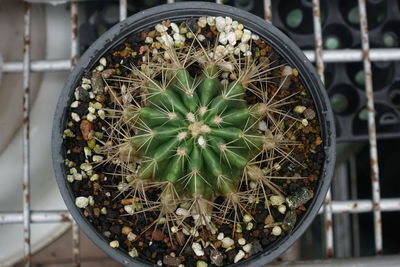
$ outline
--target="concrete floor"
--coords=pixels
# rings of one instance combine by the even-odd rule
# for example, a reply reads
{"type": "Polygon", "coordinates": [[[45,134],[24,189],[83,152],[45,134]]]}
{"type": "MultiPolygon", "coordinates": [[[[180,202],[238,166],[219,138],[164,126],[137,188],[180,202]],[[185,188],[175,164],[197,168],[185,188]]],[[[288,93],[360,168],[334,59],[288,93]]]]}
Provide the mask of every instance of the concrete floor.
{"type": "MultiPolygon", "coordinates": [[[[72,266],[72,231],[70,229],[58,239],[31,257],[31,267],[66,267],[72,266]]],[[[81,267],[100,267],[104,266],[111,267],[117,267],[122,266],[114,261],[96,246],[81,232],[80,239],[81,267]]],[[[22,263],[18,263],[14,267],[23,267],[22,263]]]]}

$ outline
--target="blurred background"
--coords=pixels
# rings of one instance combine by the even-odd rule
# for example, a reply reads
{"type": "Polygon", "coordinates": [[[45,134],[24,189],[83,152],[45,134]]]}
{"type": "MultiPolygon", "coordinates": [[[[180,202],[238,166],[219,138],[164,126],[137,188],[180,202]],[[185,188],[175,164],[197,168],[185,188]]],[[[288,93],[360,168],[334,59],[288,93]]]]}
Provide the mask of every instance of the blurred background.
{"type": "MultiPolygon", "coordinates": [[[[278,260],[286,262],[295,260],[297,264],[322,264],[399,265],[400,233],[397,228],[400,218],[400,86],[400,0],[372,0],[360,1],[366,6],[370,50],[362,46],[363,34],[360,24],[364,19],[362,7],[357,0],[291,0],[217,0],[216,2],[246,10],[271,22],[291,38],[314,63],[317,59],[315,41],[322,42],[325,85],[335,114],[337,133],[337,163],[332,189],[332,199],[298,242],[278,260]],[[371,117],[375,119],[376,139],[374,129],[368,126],[368,99],[374,103],[375,110],[371,117]],[[322,39],[315,35],[315,28],[319,28],[318,20],[322,31],[322,39]],[[320,16],[316,17],[313,8],[318,10],[318,2],[320,6],[320,16]],[[377,140],[377,155],[371,146],[377,140]],[[369,84],[369,62],[373,81],[369,84]],[[363,63],[362,55],[370,54],[363,63]],[[366,88],[372,89],[371,94],[366,94],[366,88]],[[371,164],[376,172],[371,173],[371,164]]],[[[154,6],[165,4],[166,0],[75,1],[57,0],[32,0],[26,1],[0,0],[0,112],[0,180],[3,184],[0,190],[0,266],[22,266],[24,252],[30,248],[32,255],[31,266],[119,266],[104,254],[74,227],[72,232],[70,219],[59,193],[53,175],[50,149],[52,118],[58,97],[70,69],[77,59],[101,34],[125,17],[154,6]],[[23,122],[23,99],[30,101],[29,128],[23,122]],[[30,212],[30,244],[24,244],[24,231],[27,227],[28,210],[30,212]],[[22,188],[24,171],[28,165],[30,169],[30,186],[22,188]],[[30,158],[23,161],[23,152],[28,143],[30,148],[30,158]],[[30,202],[24,201],[23,193],[30,191],[30,202]],[[29,97],[23,91],[29,87],[29,97]],[[29,140],[24,133],[29,130],[29,140]],[[30,27],[30,32],[24,31],[30,27]]]]}

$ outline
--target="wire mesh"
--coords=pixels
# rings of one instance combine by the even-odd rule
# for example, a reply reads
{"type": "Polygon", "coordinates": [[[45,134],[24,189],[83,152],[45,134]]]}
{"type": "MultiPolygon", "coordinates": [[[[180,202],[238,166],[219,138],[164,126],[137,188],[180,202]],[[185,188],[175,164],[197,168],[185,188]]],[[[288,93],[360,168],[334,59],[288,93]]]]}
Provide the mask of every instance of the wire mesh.
{"type": "MultiPolygon", "coordinates": [[[[381,212],[400,211],[400,198],[387,198],[381,199],[375,118],[372,77],[371,61],[400,61],[400,48],[381,48],[369,49],[366,2],[364,0],[358,0],[362,49],[346,49],[323,51],[320,10],[320,0],[313,0],[313,16],[315,43],[315,50],[304,51],[306,55],[311,61],[316,63],[317,70],[322,81],[324,81],[324,62],[351,62],[362,61],[366,78],[365,83],[365,88],[367,99],[371,172],[372,199],[338,201],[340,200],[332,200],[330,190],[320,213],[324,214],[325,242],[326,257],[333,257],[334,241],[332,215],[336,214],[349,213],[354,214],[372,212],[374,216],[374,227],[375,251],[377,255],[381,254],[383,245],[381,212]]],[[[31,61],[30,57],[31,19],[31,3],[25,3],[24,24],[23,62],[0,62],[0,71],[4,73],[22,73],[23,77],[23,177],[23,212],[0,212],[0,224],[23,224],[24,238],[24,266],[31,266],[31,223],[42,223],[65,222],[72,223],[73,248],[73,257],[72,261],[74,266],[80,266],[80,260],[79,229],[67,211],[30,211],[30,193],[29,128],[29,98],[30,76],[31,72],[48,72],[69,70],[76,64],[78,55],[78,1],[71,1],[70,5],[71,27],[71,58],[56,60],[37,60],[31,61]]],[[[272,15],[271,10],[271,0],[263,0],[265,21],[271,22],[272,15]]],[[[127,16],[127,0],[119,0],[119,19],[124,20],[127,16]]],[[[393,257],[384,257],[371,261],[376,264],[385,260],[394,261],[393,257]]],[[[347,263],[360,263],[364,260],[350,259],[347,263]]],[[[350,160],[350,165],[354,168],[355,162],[354,157],[350,160]]],[[[215,0],[216,3],[223,4],[222,0],[215,0]]],[[[354,183],[355,172],[351,176],[354,183]]],[[[168,0],[172,4],[175,0],[168,0]]],[[[352,192],[353,197],[358,194],[352,192]]]]}

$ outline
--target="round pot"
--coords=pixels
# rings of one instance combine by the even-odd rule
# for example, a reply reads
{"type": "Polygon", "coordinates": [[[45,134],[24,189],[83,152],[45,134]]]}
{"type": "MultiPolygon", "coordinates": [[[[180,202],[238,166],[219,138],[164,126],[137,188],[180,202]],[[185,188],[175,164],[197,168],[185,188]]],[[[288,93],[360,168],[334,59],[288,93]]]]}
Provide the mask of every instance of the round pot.
{"type": "Polygon", "coordinates": [[[109,247],[107,239],[90,224],[83,215],[81,210],[75,206],[72,189],[66,178],[66,168],[63,162],[65,155],[62,136],[64,127],[66,123],[66,113],[76,88],[85,69],[91,69],[107,50],[113,47],[130,34],[144,30],[164,20],[178,21],[195,17],[208,16],[228,16],[244,25],[276,50],[287,62],[291,66],[298,69],[301,81],[312,97],[318,115],[324,147],[325,158],[322,168],[320,177],[314,190],[314,197],[308,204],[308,208],[299,219],[292,232],[274,242],[262,252],[231,266],[260,266],[273,260],[291,246],[304,232],[316,216],[322,204],[329,187],[333,172],[335,157],[335,127],[333,115],[326,92],[314,68],[302,52],[291,40],[275,27],[260,18],[245,11],[229,6],[199,2],[185,2],[155,7],[136,14],[117,24],[98,39],[85,53],[69,76],[59,100],[55,114],[54,121],[52,143],[53,160],[56,177],[62,196],[69,210],[83,232],[98,246],[114,259],[122,264],[130,266],[142,266],[150,264],[139,258],[132,258],[122,250],[109,247]]]}

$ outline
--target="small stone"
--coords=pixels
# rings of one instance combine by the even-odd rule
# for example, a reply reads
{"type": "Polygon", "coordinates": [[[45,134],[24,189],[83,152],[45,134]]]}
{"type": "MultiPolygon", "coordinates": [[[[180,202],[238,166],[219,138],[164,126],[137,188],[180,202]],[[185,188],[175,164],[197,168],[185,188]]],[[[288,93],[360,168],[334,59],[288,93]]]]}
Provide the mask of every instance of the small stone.
{"type": "Polygon", "coordinates": [[[128,254],[132,257],[135,258],[139,256],[138,252],[137,252],[136,248],[132,248],[134,249],[130,250],[128,254]]]}
{"type": "Polygon", "coordinates": [[[127,235],[132,232],[132,228],[131,228],[127,226],[123,226],[121,232],[122,234],[127,235]]]}
{"type": "Polygon", "coordinates": [[[96,68],[97,71],[102,72],[104,70],[104,66],[102,65],[98,65],[96,68]]]}
{"type": "Polygon", "coordinates": [[[156,31],[160,32],[161,33],[166,32],[168,29],[168,27],[167,27],[162,24],[157,24],[155,27],[156,31]]]}
{"type": "Polygon", "coordinates": [[[95,154],[92,158],[94,162],[101,162],[103,160],[103,156],[96,155],[95,154]]]}
{"type": "Polygon", "coordinates": [[[103,120],[105,119],[106,115],[104,110],[100,109],[100,111],[99,109],[97,113],[99,117],[103,120]]]}
{"type": "Polygon", "coordinates": [[[79,101],[75,101],[71,103],[70,107],[73,108],[77,108],[79,104],[79,101]]]}
{"type": "Polygon", "coordinates": [[[236,44],[236,34],[233,32],[229,32],[226,36],[226,38],[230,45],[235,46],[236,44]]]}
{"type": "Polygon", "coordinates": [[[161,40],[160,41],[168,47],[172,47],[174,43],[174,42],[173,38],[169,35],[167,34],[165,34],[161,36],[161,40]]]}
{"type": "Polygon", "coordinates": [[[261,131],[265,131],[269,128],[268,127],[265,121],[263,120],[261,120],[258,125],[258,129],[261,131]]]}
{"type": "Polygon", "coordinates": [[[196,267],[206,267],[209,265],[204,261],[201,260],[196,262],[196,267]]]}
{"type": "Polygon", "coordinates": [[[228,41],[227,37],[225,32],[221,32],[223,33],[220,33],[218,41],[223,45],[226,45],[228,41]]]}
{"type": "Polygon", "coordinates": [[[157,265],[162,266],[162,262],[163,261],[159,260],[157,261],[157,265]]]}
{"type": "Polygon", "coordinates": [[[307,109],[305,106],[303,106],[299,105],[297,106],[292,110],[296,113],[301,114],[307,109]]]}
{"type": "Polygon", "coordinates": [[[170,25],[172,29],[173,32],[175,33],[179,33],[180,32],[179,29],[178,25],[175,23],[171,23],[170,25]]]}
{"type": "Polygon", "coordinates": [[[302,125],[306,127],[308,124],[308,120],[306,119],[302,119],[301,124],[302,122],[302,125]]]}
{"type": "Polygon", "coordinates": [[[178,231],[178,227],[174,226],[172,226],[170,230],[171,230],[172,233],[177,233],[178,231]]]}
{"type": "Polygon", "coordinates": [[[285,198],[282,196],[278,195],[274,195],[270,197],[270,199],[271,205],[276,206],[278,206],[284,203],[285,202],[285,198]]]}
{"type": "Polygon", "coordinates": [[[223,257],[222,253],[215,249],[212,249],[210,253],[210,257],[211,263],[212,263],[218,266],[222,266],[223,262],[223,257]]]}
{"type": "Polygon", "coordinates": [[[243,222],[248,223],[252,221],[253,219],[251,215],[249,214],[245,214],[243,217],[243,222]]]}
{"type": "Polygon", "coordinates": [[[179,216],[189,217],[190,216],[190,212],[187,210],[182,208],[178,208],[175,213],[179,216]]]}
{"type": "Polygon", "coordinates": [[[228,248],[234,245],[234,240],[228,237],[226,237],[221,240],[222,244],[223,249],[224,248],[228,248]]]}
{"type": "Polygon", "coordinates": [[[86,116],[88,121],[92,122],[96,119],[96,115],[90,113],[86,116]]]}
{"type": "Polygon", "coordinates": [[[102,213],[100,214],[106,215],[108,212],[106,207],[102,207],[100,211],[102,213]]]}
{"type": "Polygon", "coordinates": [[[105,79],[107,79],[111,77],[115,72],[115,70],[113,69],[107,69],[102,72],[102,77],[105,79]]]}
{"type": "Polygon", "coordinates": [[[185,244],[186,240],[185,234],[182,232],[177,232],[176,234],[176,238],[178,242],[179,245],[182,246],[185,244]]]}
{"type": "Polygon", "coordinates": [[[169,255],[164,255],[163,259],[163,263],[166,265],[176,267],[178,267],[181,262],[181,260],[177,257],[173,257],[169,255]]]}
{"type": "Polygon", "coordinates": [[[310,120],[314,119],[316,115],[314,110],[309,108],[305,109],[303,113],[304,117],[308,120],[310,120]]]}
{"type": "Polygon", "coordinates": [[[204,35],[200,34],[198,36],[197,34],[197,39],[201,42],[205,40],[206,38],[204,35]]]}
{"type": "Polygon", "coordinates": [[[119,242],[116,240],[112,241],[109,243],[110,248],[111,247],[114,248],[118,248],[119,246],[119,242]]]}
{"type": "Polygon", "coordinates": [[[266,217],[264,221],[264,224],[267,225],[269,225],[273,223],[274,221],[273,217],[270,215],[266,216],[266,217]]]}
{"type": "Polygon", "coordinates": [[[247,244],[243,246],[243,250],[247,253],[250,253],[252,248],[252,244],[247,244]]]}
{"type": "MultiPolygon", "coordinates": [[[[102,74],[94,72],[92,75],[91,79],[93,92],[96,93],[102,93],[104,90],[104,84],[102,74]]],[[[101,71],[103,71],[102,69],[101,71]]],[[[104,67],[103,68],[104,70],[104,67]]]]}
{"type": "Polygon", "coordinates": [[[238,244],[242,246],[246,244],[246,240],[243,238],[239,238],[238,240],[238,244]]]}
{"type": "Polygon", "coordinates": [[[207,26],[207,18],[205,17],[200,17],[198,21],[198,23],[199,27],[204,28],[207,26]]]}
{"type": "Polygon", "coordinates": [[[242,259],[243,259],[245,255],[244,251],[240,250],[239,251],[236,255],[234,259],[234,263],[236,263],[242,259]]]}
{"type": "Polygon", "coordinates": [[[207,22],[209,26],[214,26],[215,24],[215,17],[211,16],[207,17],[207,22]]]}
{"type": "Polygon", "coordinates": [[[241,40],[242,43],[247,43],[251,38],[251,31],[247,30],[248,29],[244,29],[243,32],[243,34],[241,40]]]}
{"type": "Polygon", "coordinates": [[[132,232],[130,232],[129,234],[128,232],[127,239],[132,242],[135,241],[136,237],[137,239],[137,235],[132,232]]]}
{"type": "Polygon", "coordinates": [[[285,214],[286,210],[286,206],[284,205],[280,205],[278,206],[278,210],[281,214],[285,214]]]}
{"type": "Polygon", "coordinates": [[[274,226],[272,230],[272,235],[278,236],[281,235],[282,231],[281,227],[279,226],[274,226]]]}
{"type": "Polygon", "coordinates": [[[104,57],[102,57],[99,61],[99,63],[105,67],[107,64],[106,58],[104,57]]]}
{"type": "Polygon", "coordinates": [[[226,25],[226,20],[222,17],[217,17],[215,20],[215,24],[218,31],[221,33],[223,32],[226,25]]]}
{"type": "Polygon", "coordinates": [[[89,196],[88,198],[88,202],[90,206],[93,206],[95,204],[93,196],[89,196]]]}
{"type": "Polygon", "coordinates": [[[254,226],[255,225],[251,222],[249,222],[246,226],[246,230],[248,231],[252,230],[252,229],[254,226]]]}
{"type": "Polygon", "coordinates": [[[283,77],[284,76],[288,76],[293,74],[292,69],[290,66],[285,66],[282,72],[283,77]]]}
{"type": "Polygon", "coordinates": [[[149,44],[153,43],[153,38],[150,37],[146,37],[145,42],[145,43],[149,44]]]}
{"type": "Polygon", "coordinates": [[[217,239],[218,240],[220,240],[224,239],[224,232],[223,234],[222,232],[218,234],[217,239]]]}
{"type": "Polygon", "coordinates": [[[79,122],[80,121],[80,117],[77,113],[73,112],[71,113],[71,117],[74,121],[79,122]]]}
{"type": "Polygon", "coordinates": [[[78,196],[75,200],[75,205],[80,208],[84,208],[88,206],[89,202],[88,198],[81,196],[79,198],[78,196]]]}
{"type": "Polygon", "coordinates": [[[163,232],[159,229],[157,229],[153,231],[152,235],[152,239],[156,241],[161,241],[163,240],[165,236],[163,232]]]}
{"type": "Polygon", "coordinates": [[[82,84],[81,87],[86,90],[87,90],[91,89],[91,85],[89,84],[82,84]]]}
{"type": "Polygon", "coordinates": [[[191,246],[193,250],[197,257],[198,256],[204,256],[204,252],[201,246],[202,245],[196,242],[195,242],[191,244],[193,245],[191,246]]]}

